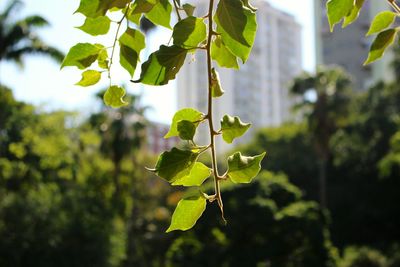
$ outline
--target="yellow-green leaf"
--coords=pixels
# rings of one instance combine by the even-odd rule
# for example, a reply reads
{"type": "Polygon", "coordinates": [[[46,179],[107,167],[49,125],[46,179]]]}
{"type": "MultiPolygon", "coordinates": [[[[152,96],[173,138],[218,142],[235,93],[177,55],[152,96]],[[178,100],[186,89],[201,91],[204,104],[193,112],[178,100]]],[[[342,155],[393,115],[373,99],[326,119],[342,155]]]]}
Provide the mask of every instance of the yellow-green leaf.
{"type": "Polygon", "coordinates": [[[232,143],[234,139],[239,137],[241,136],[250,128],[251,124],[249,123],[243,123],[240,119],[240,118],[236,116],[234,117],[228,116],[230,115],[226,115],[222,118],[221,123],[221,128],[223,140],[228,143],[232,143]]]}
{"type": "Polygon", "coordinates": [[[200,162],[196,162],[190,172],[190,174],[184,176],[177,180],[172,183],[172,185],[193,186],[198,186],[202,185],[205,180],[211,175],[212,171],[212,170],[202,163],[200,162]]]}
{"type": "Polygon", "coordinates": [[[335,25],[338,23],[352,11],[354,3],[354,0],[331,0],[327,1],[326,5],[328,20],[330,26],[330,30],[333,31],[335,25]]]}
{"type": "Polygon", "coordinates": [[[367,36],[370,35],[378,33],[388,28],[394,21],[397,15],[393,12],[389,11],[385,11],[378,13],[374,18],[367,33],[367,36]]]}
{"type": "Polygon", "coordinates": [[[211,83],[212,97],[219,97],[223,95],[224,94],[224,90],[222,88],[220,81],[219,75],[215,68],[212,68],[212,78],[211,83]]]}
{"type": "Polygon", "coordinates": [[[179,137],[183,140],[193,140],[196,130],[198,123],[194,123],[190,121],[186,120],[180,120],[182,121],[178,121],[177,128],[179,135],[179,137]]]}
{"type": "Polygon", "coordinates": [[[63,61],[61,67],[62,68],[66,66],[75,66],[79,68],[80,69],[84,69],[90,66],[93,62],[97,60],[99,54],[104,48],[105,47],[99,44],[82,43],[78,43],[70,49],[63,61]]]}
{"type": "Polygon", "coordinates": [[[170,22],[172,9],[172,5],[169,2],[169,0],[159,0],[159,2],[153,6],[153,7],[149,12],[145,13],[146,18],[147,18],[152,22],[157,25],[163,26],[169,29],[171,29],[170,22]]]}
{"type": "Polygon", "coordinates": [[[200,120],[203,116],[203,113],[191,108],[184,108],[175,113],[174,118],[173,116],[172,122],[170,128],[168,132],[164,137],[165,138],[169,138],[175,136],[179,136],[178,126],[178,122],[184,120],[191,122],[195,122],[200,120]]]}
{"type": "Polygon", "coordinates": [[[206,39],[206,26],[203,19],[197,18],[191,16],[184,19],[178,22],[174,27],[173,31],[173,35],[174,44],[180,46],[184,48],[192,48],[197,47],[199,43],[200,43],[206,39]]]}
{"type": "Polygon", "coordinates": [[[123,33],[119,39],[120,49],[120,63],[122,67],[126,69],[129,73],[132,78],[134,74],[141,50],[145,47],[145,38],[143,34],[139,31],[128,27],[124,34],[123,33]]]}
{"type": "Polygon", "coordinates": [[[184,10],[188,17],[189,16],[193,16],[194,10],[195,10],[195,6],[191,5],[191,4],[186,3],[182,5],[183,10],[184,10]]]}
{"type": "Polygon", "coordinates": [[[81,80],[75,85],[79,85],[85,87],[93,85],[99,82],[99,81],[101,77],[101,72],[94,70],[87,70],[82,73],[82,77],[81,80]]]}
{"type": "Polygon", "coordinates": [[[261,162],[264,157],[266,153],[265,152],[259,155],[252,157],[242,156],[240,152],[237,152],[228,158],[228,170],[227,175],[231,180],[232,182],[237,183],[250,183],[253,178],[257,176],[261,168],[261,162]]]}
{"type": "Polygon", "coordinates": [[[199,154],[195,152],[188,150],[181,150],[174,147],[170,151],[166,151],[161,154],[158,159],[155,167],[154,172],[160,177],[166,180],[171,183],[185,176],[190,174],[190,172],[196,161],[199,154]]]}
{"type": "Polygon", "coordinates": [[[342,28],[344,28],[353,23],[359,16],[360,11],[363,5],[365,0],[355,0],[355,4],[352,9],[350,13],[345,17],[342,26],[342,28]]]}
{"type": "Polygon", "coordinates": [[[244,6],[241,0],[220,0],[218,4],[215,17],[215,21],[217,25],[217,30],[221,35],[223,41],[227,48],[235,55],[242,59],[243,63],[247,60],[253,45],[255,38],[257,27],[256,16],[254,12],[248,8],[244,6]]]}
{"type": "Polygon", "coordinates": [[[171,46],[166,46],[162,45],[159,50],[151,54],[148,60],[142,64],[141,69],[141,74],[140,79],[133,82],[139,82],[150,85],[165,85],[171,80],[175,79],[176,74],[177,74],[184,63],[187,54],[187,50],[175,45],[171,46]]]}
{"type": "Polygon", "coordinates": [[[220,67],[239,69],[239,66],[237,60],[237,56],[233,55],[231,51],[227,49],[222,40],[220,36],[217,36],[213,42],[212,41],[211,50],[211,57],[217,62],[220,67]]]}
{"type": "Polygon", "coordinates": [[[387,48],[393,44],[397,31],[394,29],[388,29],[378,34],[376,38],[372,44],[369,52],[368,57],[364,64],[365,65],[369,64],[377,60],[383,56],[387,48]]]}
{"type": "Polygon", "coordinates": [[[127,105],[128,103],[123,100],[123,98],[125,95],[125,91],[122,87],[116,86],[112,86],[108,88],[103,97],[103,99],[106,105],[114,108],[118,108],[127,105]]]}
{"type": "Polygon", "coordinates": [[[107,34],[109,30],[110,26],[110,19],[106,16],[100,16],[96,18],[93,18],[87,17],[83,25],[77,28],[89,34],[94,36],[107,34]]]}
{"type": "Polygon", "coordinates": [[[180,200],[172,216],[171,223],[169,227],[165,232],[170,232],[176,230],[180,230],[184,231],[189,229],[193,227],[201,216],[206,208],[206,200],[201,194],[200,196],[196,196],[180,200]]]}

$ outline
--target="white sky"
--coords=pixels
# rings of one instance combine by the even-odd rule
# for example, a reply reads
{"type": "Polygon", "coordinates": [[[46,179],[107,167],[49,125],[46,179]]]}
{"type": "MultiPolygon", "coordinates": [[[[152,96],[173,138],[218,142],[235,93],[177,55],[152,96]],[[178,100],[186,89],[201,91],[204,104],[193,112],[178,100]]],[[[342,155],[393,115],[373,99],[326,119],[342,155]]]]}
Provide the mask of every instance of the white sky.
{"type": "MultiPolygon", "coordinates": [[[[106,86],[107,82],[104,75],[102,84],[86,88],[73,85],[80,80],[80,71],[75,68],[65,68],[61,71],[56,63],[47,58],[39,56],[31,56],[24,59],[25,68],[21,70],[15,64],[5,63],[0,64],[0,82],[12,88],[17,99],[39,105],[48,110],[58,109],[77,110],[85,113],[95,111],[98,105],[93,95],[102,88],[106,86]]],[[[70,47],[79,42],[92,42],[97,41],[105,44],[112,43],[112,37],[108,38],[102,37],[94,38],[73,27],[82,25],[84,19],[80,14],[73,14],[79,4],[79,0],[58,1],[50,0],[25,0],[25,6],[21,11],[21,15],[39,14],[43,16],[51,23],[51,27],[41,30],[40,35],[50,44],[57,47],[66,53],[70,47]]],[[[119,64],[115,64],[113,69],[114,83],[119,84],[126,84],[127,91],[133,93],[144,92],[143,103],[154,108],[148,114],[152,120],[168,123],[176,110],[176,90],[173,82],[163,87],[148,87],[144,88],[129,82],[130,77],[125,71],[115,67],[119,64]]],[[[303,50],[303,67],[307,70],[313,70],[315,63],[313,27],[313,0],[268,0],[271,4],[295,16],[297,21],[303,26],[302,44],[303,50]]],[[[152,46],[151,50],[155,50],[161,42],[167,42],[170,34],[166,29],[163,35],[158,32],[156,36],[151,36],[147,42],[152,46]]],[[[0,8],[2,8],[7,1],[0,1],[0,8]]]]}

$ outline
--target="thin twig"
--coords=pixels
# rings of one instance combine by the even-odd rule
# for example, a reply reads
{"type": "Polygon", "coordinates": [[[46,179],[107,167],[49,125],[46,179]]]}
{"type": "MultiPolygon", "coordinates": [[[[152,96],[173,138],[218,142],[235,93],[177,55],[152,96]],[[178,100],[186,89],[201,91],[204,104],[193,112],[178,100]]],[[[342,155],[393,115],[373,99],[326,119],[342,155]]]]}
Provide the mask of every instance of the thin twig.
{"type": "Polygon", "coordinates": [[[178,6],[176,2],[176,0],[173,0],[174,5],[175,9],[178,19],[178,21],[181,21],[181,17],[179,11],[180,8],[178,6]]]}
{"type": "Polygon", "coordinates": [[[120,21],[117,22],[118,25],[117,28],[115,36],[112,47],[112,49],[110,57],[110,61],[108,65],[108,76],[110,84],[110,86],[112,85],[111,76],[111,68],[113,63],[113,59],[116,45],[116,43],[118,39],[120,28],[122,23],[126,17],[127,16],[128,8],[127,8],[123,16],[120,21]]]}
{"type": "Polygon", "coordinates": [[[212,74],[211,46],[213,34],[214,36],[213,25],[213,12],[214,0],[210,0],[207,18],[208,18],[208,35],[206,48],[207,60],[208,82],[208,111],[206,117],[209,123],[210,139],[210,144],[212,160],[212,164],[214,180],[215,192],[215,200],[217,200],[218,205],[221,211],[222,218],[226,224],[224,216],[223,204],[220,189],[220,181],[218,173],[218,168],[216,159],[215,138],[216,133],[214,129],[212,115],[213,111],[212,92],[212,81],[213,83],[212,74]]]}

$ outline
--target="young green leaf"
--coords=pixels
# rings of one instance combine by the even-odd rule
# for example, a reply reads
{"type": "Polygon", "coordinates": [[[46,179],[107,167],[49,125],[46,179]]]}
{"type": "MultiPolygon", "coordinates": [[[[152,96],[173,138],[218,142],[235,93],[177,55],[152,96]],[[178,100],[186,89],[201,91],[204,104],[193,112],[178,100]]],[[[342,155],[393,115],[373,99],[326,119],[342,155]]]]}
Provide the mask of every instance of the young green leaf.
{"type": "Polygon", "coordinates": [[[182,5],[182,7],[185,12],[187,16],[193,16],[194,10],[195,10],[195,6],[194,6],[190,4],[186,3],[182,5]]]}
{"type": "Polygon", "coordinates": [[[217,62],[220,67],[239,69],[239,66],[237,61],[237,57],[230,52],[226,47],[223,42],[220,36],[217,36],[213,42],[212,41],[211,50],[211,57],[217,62]]]}
{"type": "Polygon", "coordinates": [[[110,26],[110,19],[106,16],[100,16],[96,18],[93,18],[87,17],[83,25],[77,28],[89,34],[94,36],[107,34],[109,30],[110,26]]]}
{"type": "Polygon", "coordinates": [[[184,176],[181,178],[173,182],[172,185],[176,186],[179,185],[190,187],[191,186],[198,186],[202,185],[205,180],[211,175],[212,171],[212,170],[202,163],[200,162],[196,162],[188,175],[184,176]]]}
{"type": "Polygon", "coordinates": [[[206,208],[206,199],[202,195],[198,196],[187,198],[180,200],[172,216],[171,223],[169,227],[166,231],[167,233],[176,230],[180,230],[184,231],[189,229],[193,227],[196,223],[198,219],[199,219],[206,208]]]}
{"type": "Polygon", "coordinates": [[[178,122],[184,120],[191,122],[196,122],[202,119],[203,115],[203,113],[191,108],[184,108],[175,113],[174,118],[173,116],[172,122],[170,128],[168,132],[164,137],[165,138],[169,138],[175,136],[179,136],[178,126],[178,122]]]}
{"type": "Polygon", "coordinates": [[[227,48],[235,55],[242,59],[243,63],[247,60],[254,42],[257,28],[256,16],[254,12],[243,6],[242,0],[220,0],[216,12],[215,19],[217,26],[217,30],[221,35],[223,41],[227,48]]]}
{"type": "Polygon", "coordinates": [[[87,17],[93,17],[104,16],[107,10],[99,9],[100,0],[81,0],[78,9],[74,12],[76,13],[80,13],[87,17]]]}
{"type": "Polygon", "coordinates": [[[85,87],[93,85],[99,82],[100,78],[101,78],[101,74],[99,71],[93,70],[87,70],[82,73],[82,77],[81,80],[75,85],[79,85],[85,87]]]}
{"type": "Polygon", "coordinates": [[[99,16],[104,16],[107,12],[109,10],[114,8],[118,8],[120,9],[125,7],[131,0],[106,0],[108,1],[102,0],[82,0],[80,1],[80,5],[78,8],[75,12],[76,13],[80,13],[86,16],[87,17],[95,18],[99,16]]]}
{"type": "Polygon", "coordinates": [[[383,56],[386,49],[393,44],[397,31],[394,29],[388,29],[378,34],[376,38],[372,44],[369,52],[367,60],[364,63],[364,65],[370,64],[383,56]]]}
{"type": "Polygon", "coordinates": [[[231,180],[232,182],[237,183],[250,183],[253,178],[257,176],[261,168],[260,164],[266,153],[265,152],[261,154],[253,157],[242,156],[240,152],[237,152],[228,158],[228,170],[227,175],[231,180]]]}
{"type": "Polygon", "coordinates": [[[155,167],[154,172],[160,177],[166,180],[171,183],[187,175],[189,175],[191,170],[195,163],[199,154],[188,150],[181,150],[174,147],[170,151],[166,151],[162,153],[159,157],[155,167]]]}
{"type": "Polygon", "coordinates": [[[97,44],[94,45],[89,43],[78,43],[78,44],[74,46],[70,49],[63,62],[62,63],[61,68],[65,67],[66,66],[75,66],[79,68],[80,69],[84,69],[90,66],[93,62],[97,60],[99,54],[102,49],[104,49],[104,46],[97,44]]]}
{"type": "Polygon", "coordinates": [[[198,123],[197,124],[187,120],[180,120],[182,121],[178,121],[177,128],[179,135],[179,137],[183,140],[193,140],[196,130],[198,123]]]}
{"type": "Polygon", "coordinates": [[[178,22],[174,27],[172,36],[174,41],[173,44],[185,48],[192,48],[197,47],[199,43],[200,43],[206,39],[206,26],[203,19],[197,18],[190,16],[178,22]]]}
{"type": "Polygon", "coordinates": [[[234,139],[239,137],[241,136],[250,128],[251,124],[249,123],[243,123],[240,119],[240,118],[236,116],[234,117],[228,116],[230,115],[225,115],[221,121],[221,125],[222,137],[224,141],[228,143],[232,143],[234,139]]]}
{"type": "Polygon", "coordinates": [[[107,51],[108,50],[104,49],[99,52],[97,60],[98,62],[98,66],[103,69],[108,69],[109,60],[107,51]]]}
{"type": "Polygon", "coordinates": [[[212,82],[211,88],[212,92],[212,97],[219,97],[223,95],[224,94],[224,90],[222,88],[220,81],[218,72],[214,69],[216,68],[212,68],[212,78],[211,82],[212,82]]]}
{"type": "Polygon", "coordinates": [[[348,15],[352,11],[354,3],[354,0],[328,0],[326,4],[327,14],[331,32],[333,31],[335,24],[339,23],[342,19],[348,15]]]}
{"type": "Polygon", "coordinates": [[[106,105],[109,106],[113,108],[118,108],[127,105],[128,103],[123,100],[123,98],[125,95],[125,91],[122,87],[116,86],[112,86],[108,88],[103,97],[103,99],[106,105]]]}
{"type": "Polygon", "coordinates": [[[172,9],[172,5],[169,2],[169,0],[159,0],[148,13],[145,13],[146,18],[147,18],[152,22],[157,25],[163,26],[169,29],[171,29],[170,22],[172,9]]]}
{"type": "Polygon", "coordinates": [[[120,49],[120,62],[121,66],[125,68],[129,73],[132,77],[134,74],[141,50],[145,47],[145,38],[143,34],[139,31],[128,27],[124,34],[123,33],[119,39],[120,49]]]}
{"type": "Polygon", "coordinates": [[[144,84],[153,85],[163,85],[167,84],[170,80],[175,79],[176,74],[178,73],[184,62],[187,54],[187,50],[175,45],[173,46],[166,46],[162,45],[159,50],[151,54],[148,60],[142,64],[141,69],[141,74],[140,79],[133,82],[140,82],[144,84]]]}
{"type": "Polygon", "coordinates": [[[363,5],[365,0],[355,0],[355,4],[349,14],[345,16],[342,26],[342,28],[344,28],[353,23],[359,16],[360,11],[363,5]]]}
{"type": "Polygon", "coordinates": [[[138,0],[136,0],[130,7],[130,9],[128,13],[128,19],[130,19],[131,20],[134,16],[135,18],[133,19],[135,23],[138,24],[140,17],[138,19],[136,15],[141,15],[143,13],[148,13],[153,8],[156,3],[156,1],[138,0]],[[137,23],[136,22],[137,19],[137,23]]]}
{"type": "Polygon", "coordinates": [[[390,26],[394,21],[397,15],[393,12],[389,11],[384,11],[379,13],[374,17],[374,18],[366,35],[368,36],[374,34],[378,33],[384,30],[390,26]]]}

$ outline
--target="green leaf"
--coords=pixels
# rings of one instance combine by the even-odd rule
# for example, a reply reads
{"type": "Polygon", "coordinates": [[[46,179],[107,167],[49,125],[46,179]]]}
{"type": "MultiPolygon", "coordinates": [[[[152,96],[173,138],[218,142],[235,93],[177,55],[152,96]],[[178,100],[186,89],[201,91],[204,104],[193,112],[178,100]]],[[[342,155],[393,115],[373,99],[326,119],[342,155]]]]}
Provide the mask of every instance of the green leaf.
{"type": "Polygon", "coordinates": [[[369,36],[369,35],[378,33],[384,30],[390,26],[394,21],[397,15],[393,12],[389,11],[384,11],[379,13],[378,13],[374,18],[366,35],[369,36]]]}
{"type": "Polygon", "coordinates": [[[224,91],[221,86],[218,72],[214,69],[216,68],[212,68],[212,78],[211,83],[212,97],[219,97],[223,95],[224,93],[224,91]]]}
{"type": "Polygon", "coordinates": [[[189,174],[195,163],[199,154],[188,150],[181,150],[174,147],[170,151],[166,151],[162,153],[159,157],[155,167],[154,172],[160,177],[166,180],[171,183],[189,174]]]}
{"type": "Polygon", "coordinates": [[[213,42],[212,41],[211,50],[211,57],[217,62],[220,67],[239,69],[239,66],[237,61],[237,57],[230,52],[226,47],[223,42],[220,36],[217,36],[213,42]]]}
{"type": "Polygon", "coordinates": [[[182,120],[178,122],[177,127],[178,132],[179,136],[182,140],[193,140],[196,130],[197,126],[196,124],[190,121],[186,120],[182,120]]]}
{"type": "Polygon", "coordinates": [[[125,68],[129,73],[132,77],[134,74],[138,60],[139,60],[140,51],[145,47],[145,38],[143,34],[139,31],[131,28],[128,28],[125,32],[119,39],[120,49],[120,62],[121,66],[125,68]]]}
{"type": "Polygon", "coordinates": [[[353,23],[359,16],[359,14],[364,2],[364,0],[355,0],[355,4],[352,9],[350,13],[345,17],[342,26],[342,28],[344,28],[353,23]]]}
{"type": "Polygon", "coordinates": [[[239,137],[241,136],[250,128],[251,124],[249,123],[243,123],[240,119],[240,118],[236,116],[234,117],[228,116],[230,115],[225,115],[221,121],[221,125],[222,137],[224,141],[228,143],[232,143],[234,139],[239,137]]]}
{"type": "Polygon", "coordinates": [[[241,0],[220,0],[216,12],[215,20],[217,24],[217,30],[221,35],[223,41],[227,48],[235,55],[242,59],[243,63],[247,60],[254,42],[257,28],[256,17],[255,13],[246,7],[244,7],[241,0]]]}
{"type": "Polygon", "coordinates": [[[177,23],[174,27],[172,36],[174,40],[174,45],[180,46],[184,48],[192,48],[197,47],[199,43],[200,43],[206,39],[206,26],[203,19],[192,17],[187,17],[177,23]]]}
{"type": "Polygon", "coordinates": [[[118,108],[127,105],[128,103],[123,100],[123,98],[125,95],[125,91],[122,87],[116,86],[112,86],[108,88],[103,97],[103,99],[106,105],[114,108],[118,108]]]}
{"type": "Polygon", "coordinates": [[[196,162],[191,170],[189,175],[184,176],[181,178],[173,182],[172,185],[177,186],[177,185],[188,186],[188,187],[193,186],[198,186],[202,185],[205,180],[211,175],[212,171],[212,170],[202,163],[200,162],[196,162]]]}
{"type": "Polygon", "coordinates": [[[184,63],[187,54],[187,50],[182,48],[178,46],[167,46],[161,45],[159,50],[151,54],[148,60],[142,64],[141,69],[141,74],[140,79],[133,82],[140,82],[144,84],[153,85],[163,85],[167,84],[170,80],[175,79],[176,74],[177,74],[184,63]]]}
{"type": "Polygon", "coordinates": [[[79,85],[85,87],[93,85],[99,82],[99,81],[101,77],[101,72],[94,70],[87,70],[82,73],[82,77],[81,80],[75,85],[79,85]]]}
{"type": "Polygon", "coordinates": [[[370,64],[383,56],[385,51],[389,46],[393,44],[397,31],[394,29],[388,29],[378,34],[376,38],[372,44],[369,52],[367,60],[364,63],[364,65],[370,64]]]}
{"type": "Polygon", "coordinates": [[[170,4],[168,0],[159,0],[159,2],[153,6],[153,8],[147,13],[145,15],[150,21],[157,25],[163,26],[169,29],[171,29],[170,22],[172,9],[172,5],[170,4]]]}
{"type": "Polygon", "coordinates": [[[140,14],[149,12],[154,7],[155,3],[151,1],[141,0],[136,0],[132,6],[131,5],[132,11],[131,9],[130,15],[140,14]]]}
{"type": "Polygon", "coordinates": [[[96,17],[105,15],[106,11],[106,10],[99,9],[99,0],[81,0],[78,9],[74,12],[76,13],[80,13],[86,16],[87,17],[96,17]]]}
{"type": "Polygon", "coordinates": [[[100,51],[98,55],[98,59],[97,57],[99,67],[103,69],[108,69],[109,60],[108,58],[108,54],[106,49],[104,49],[100,51]]]}
{"type": "Polygon", "coordinates": [[[265,152],[259,155],[252,157],[242,156],[240,152],[237,152],[228,158],[228,169],[227,176],[235,183],[250,183],[253,178],[257,176],[261,168],[260,164],[266,153],[265,152]]]}
{"type": "Polygon", "coordinates": [[[132,0],[82,0],[80,1],[80,5],[78,8],[75,12],[76,13],[80,13],[86,16],[87,17],[95,18],[99,16],[104,16],[107,12],[109,10],[115,8],[123,8],[132,0]]]}
{"type": "Polygon", "coordinates": [[[171,223],[169,227],[166,231],[167,233],[176,230],[180,230],[184,231],[189,229],[193,227],[196,223],[198,219],[199,219],[206,208],[206,199],[202,196],[195,197],[185,198],[180,200],[172,216],[171,223]]]}
{"type": "Polygon", "coordinates": [[[105,47],[99,44],[94,45],[89,43],[78,43],[78,44],[74,46],[70,49],[63,62],[62,63],[61,68],[65,67],[66,66],[75,66],[79,68],[80,69],[84,69],[90,66],[93,62],[97,60],[99,54],[101,50],[105,47]]]}
{"type": "Polygon", "coordinates": [[[87,17],[83,25],[79,27],[78,28],[87,33],[94,36],[107,34],[109,30],[110,26],[110,19],[106,16],[99,16],[101,17],[93,18],[87,17]]]}
{"type": "Polygon", "coordinates": [[[204,114],[194,109],[190,108],[184,108],[175,113],[174,117],[173,117],[170,129],[166,135],[165,134],[164,138],[169,138],[175,136],[179,136],[178,127],[178,122],[184,120],[192,122],[195,122],[201,120],[204,114]]]}
{"type": "Polygon", "coordinates": [[[353,8],[354,0],[328,0],[326,4],[327,14],[331,32],[333,31],[335,24],[339,23],[339,22],[351,12],[353,8]]]}
{"type": "Polygon", "coordinates": [[[194,10],[195,10],[195,6],[194,6],[190,4],[186,3],[182,5],[182,7],[185,12],[187,16],[193,16],[194,10]]]}

